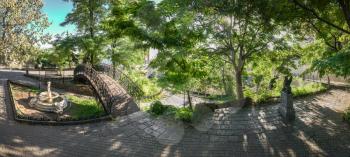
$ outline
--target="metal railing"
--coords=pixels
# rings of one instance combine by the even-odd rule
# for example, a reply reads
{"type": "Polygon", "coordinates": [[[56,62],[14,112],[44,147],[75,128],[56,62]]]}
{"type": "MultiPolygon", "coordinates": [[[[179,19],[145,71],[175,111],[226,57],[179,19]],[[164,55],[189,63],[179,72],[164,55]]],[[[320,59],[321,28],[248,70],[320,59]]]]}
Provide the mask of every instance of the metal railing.
{"type": "MultiPolygon", "coordinates": [[[[117,100],[113,95],[111,89],[109,86],[103,79],[99,74],[101,73],[95,70],[95,69],[88,65],[79,65],[75,68],[74,73],[74,77],[82,76],[86,77],[91,84],[94,88],[105,110],[109,113],[111,112],[112,105],[116,103],[118,103],[119,99],[117,100]]],[[[122,71],[115,70],[111,71],[111,69],[107,68],[103,70],[103,73],[118,81],[118,82],[128,93],[130,95],[135,99],[133,100],[139,101],[141,100],[144,94],[142,90],[126,75],[121,72],[122,71]]]]}
{"type": "Polygon", "coordinates": [[[139,86],[130,78],[124,73],[120,70],[109,65],[103,65],[102,72],[117,81],[128,93],[130,95],[138,102],[142,100],[143,99],[145,94],[139,86]]]}
{"type": "Polygon", "coordinates": [[[112,93],[108,87],[107,83],[103,81],[103,80],[99,75],[99,73],[89,66],[85,65],[79,65],[75,68],[74,73],[74,77],[76,78],[82,76],[86,77],[93,87],[95,91],[98,95],[98,97],[103,105],[104,108],[106,112],[110,113],[111,112],[111,108],[114,103],[112,95],[111,96],[112,93]]]}

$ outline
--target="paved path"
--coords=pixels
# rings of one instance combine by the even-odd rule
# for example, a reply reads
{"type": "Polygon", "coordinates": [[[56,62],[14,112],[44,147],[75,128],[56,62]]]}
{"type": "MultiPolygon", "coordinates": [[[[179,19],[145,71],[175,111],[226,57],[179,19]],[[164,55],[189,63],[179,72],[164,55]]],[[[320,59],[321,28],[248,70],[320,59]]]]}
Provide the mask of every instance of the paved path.
{"type": "MultiPolygon", "coordinates": [[[[203,120],[191,125],[175,122],[162,117],[154,118],[143,112],[137,112],[128,116],[121,117],[113,121],[73,126],[49,126],[21,124],[13,121],[4,94],[3,81],[0,81],[0,156],[119,156],[218,156],[321,156],[348,157],[350,153],[350,129],[348,124],[342,121],[340,112],[350,105],[350,92],[342,90],[332,90],[323,94],[298,100],[296,104],[297,120],[291,125],[284,124],[277,112],[277,105],[271,105],[254,108],[239,109],[229,108],[217,110],[212,114],[208,114],[203,120]]],[[[4,78],[4,74],[0,72],[0,77],[4,78]]],[[[17,78],[27,79],[16,75],[17,78]]]]}

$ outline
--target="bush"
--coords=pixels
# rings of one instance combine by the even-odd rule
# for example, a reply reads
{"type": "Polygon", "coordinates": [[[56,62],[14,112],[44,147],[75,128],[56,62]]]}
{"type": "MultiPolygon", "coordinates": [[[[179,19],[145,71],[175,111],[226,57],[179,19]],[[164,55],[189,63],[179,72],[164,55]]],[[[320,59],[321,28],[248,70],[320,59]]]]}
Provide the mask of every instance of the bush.
{"type": "Polygon", "coordinates": [[[153,100],[156,98],[158,98],[160,93],[161,93],[161,89],[157,84],[157,80],[155,79],[151,79],[146,77],[145,74],[141,73],[142,72],[130,71],[132,72],[128,73],[129,77],[134,79],[132,80],[141,88],[145,95],[143,96],[146,97],[151,97],[147,99],[153,100]]]}
{"type": "Polygon", "coordinates": [[[343,116],[344,120],[345,120],[350,123],[350,108],[349,108],[344,112],[343,116]]]}
{"type": "Polygon", "coordinates": [[[188,107],[185,107],[177,109],[175,115],[175,119],[180,120],[187,122],[191,122],[193,114],[193,111],[188,107]]]}
{"type": "Polygon", "coordinates": [[[152,103],[148,111],[152,114],[155,115],[162,115],[167,109],[167,107],[163,105],[160,101],[156,101],[152,103]]]}
{"type": "Polygon", "coordinates": [[[163,115],[168,116],[175,119],[176,120],[181,120],[187,122],[191,122],[193,115],[193,110],[192,110],[188,107],[177,108],[173,106],[167,105],[163,105],[160,101],[156,101],[152,103],[147,111],[148,112],[153,115],[156,116],[163,115]]]}

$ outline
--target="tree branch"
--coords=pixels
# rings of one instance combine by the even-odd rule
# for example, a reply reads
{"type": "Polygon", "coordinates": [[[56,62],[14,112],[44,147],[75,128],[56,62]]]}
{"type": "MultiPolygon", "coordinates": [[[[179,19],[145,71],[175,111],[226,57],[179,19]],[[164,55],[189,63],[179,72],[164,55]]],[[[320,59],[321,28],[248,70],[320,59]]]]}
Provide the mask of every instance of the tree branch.
{"type": "Polygon", "coordinates": [[[324,40],[326,45],[327,45],[335,50],[337,50],[337,48],[328,42],[324,36],[325,36],[323,32],[319,29],[310,21],[310,25],[316,30],[316,33],[317,31],[324,40]]]}
{"type": "Polygon", "coordinates": [[[322,22],[326,23],[326,24],[331,26],[345,33],[350,34],[350,31],[344,29],[339,26],[338,26],[323,18],[319,15],[316,12],[316,11],[304,5],[299,2],[297,1],[299,0],[292,0],[294,3],[295,4],[304,10],[309,12],[316,18],[322,22]]]}

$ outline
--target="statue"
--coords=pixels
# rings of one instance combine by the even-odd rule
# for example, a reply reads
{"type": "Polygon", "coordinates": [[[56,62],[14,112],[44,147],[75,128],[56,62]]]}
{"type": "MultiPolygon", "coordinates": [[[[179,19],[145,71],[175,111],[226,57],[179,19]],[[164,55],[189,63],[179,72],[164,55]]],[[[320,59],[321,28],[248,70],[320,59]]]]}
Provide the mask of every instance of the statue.
{"type": "Polygon", "coordinates": [[[47,83],[47,87],[48,99],[49,103],[52,103],[52,98],[51,87],[51,83],[49,80],[47,83]]]}
{"type": "Polygon", "coordinates": [[[295,118],[295,112],[293,104],[293,99],[291,85],[293,77],[294,76],[285,76],[283,86],[283,88],[281,92],[281,102],[279,107],[279,111],[283,118],[288,122],[290,122],[294,120],[295,118]]]}
{"type": "Polygon", "coordinates": [[[275,77],[271,79],[269,83],[269,89],[272,90],[275,88],[276,81],[278,78],[278,76],[273,76],[275,77]]]}
{"type": "Polygon", "coordinates": [[[287,93],[291,93],[292,92],[291,88],[291,84],[292,82],[293,76],[285,76],[283,86],[282,92],[283,91],[287,93]]]}
{"type": "Polygon", "coordinates": [[[46,92],[42,92],[38,95],[30,100],[29,105],[34,108],[35,108],[40,111],[47,112],[56,112],[54,113],[62,114],[65,108],[67,108],[69,104],[67,99],[62,95],[59,94],[59,93],[52,91],[51,90],[51,81],[47,82],[47,90],[46,92]]]}

